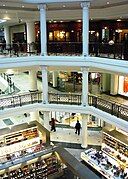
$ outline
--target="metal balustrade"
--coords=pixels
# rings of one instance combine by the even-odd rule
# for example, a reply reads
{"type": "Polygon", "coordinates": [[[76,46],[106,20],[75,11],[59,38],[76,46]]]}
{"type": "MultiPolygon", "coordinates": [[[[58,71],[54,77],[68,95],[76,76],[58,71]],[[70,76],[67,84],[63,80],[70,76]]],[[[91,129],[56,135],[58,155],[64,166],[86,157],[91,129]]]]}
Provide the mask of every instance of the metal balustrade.
{"type": "MultiPolygon", "coordinates": [[[[112,44],[106,43],[93,42],[89,42],[89,52],[90,56],[94,56],[107,58],[116,59],[123,59],[124,57],[125,51],[124,44],[122,43],[116,43],[112,44]]],[[[0,54],[3,55],[13,57],[36,55],[40,55],[41,49],[40,44],[36,42],[34,44],[34,42],[29,44],[25,43],[18,43],[8,44],[0,44],[0,54]],[[4,45],[4,49],[3,46],[3,45],[4,45]]],[[[47,45],[47,51],[48,55],[67,56],[78,56],[82,55],[82,42],[48,42],[47,45]]]]}
{"type": "Polygon", "coordinates": [[[81,95],[79,94],[65,93],[60,94],[56,93],[49,93],[49,103],[65,104],[69,104],[74,105],[72,104],[76,105],[80,105],[81,103],[81,95]]]}
{"type": "Polygon", "coordinates": [[[115,102],[109,101],[100,97],[95,96],[91,95],[88,96],[88,101],[89,105],[99,109],[108,113],[115,116],[128,121],[128,106],[120,104],[115,102]]]}
{"type": "Polygon", "coordinates": [[[30,92],[32,93],[27,93],[19,95],[17,95],[6,97],[0,99],[0,109],[2,110],[6,108],[12,108],[21,106],[35,103],[39,103],[42,102],[42,92],[30,92]]]}
{"type": "MultiPolygon", "coordinates": [[[[90,94],[88,96],[88,102],[89,106],[92,106],[103,111],[120,118],[128,121],[128,106],[124,105],[101,98],[103,97],[98,97],[90,94]]],[[[0,110],[2,110],[6,108],[10,108],[19,107],[25,105],[37,103],[41,103],[42,101],[42,92],[36,91],[38,92],[32,92],[19,95],[17,95],[6,97],[0,99],[0,110]]],[[[52,104],[60,104],[81,105],[81,94],[63,93],[62,94],[56,93],[49,93],[49,103],[52,104]]]]}

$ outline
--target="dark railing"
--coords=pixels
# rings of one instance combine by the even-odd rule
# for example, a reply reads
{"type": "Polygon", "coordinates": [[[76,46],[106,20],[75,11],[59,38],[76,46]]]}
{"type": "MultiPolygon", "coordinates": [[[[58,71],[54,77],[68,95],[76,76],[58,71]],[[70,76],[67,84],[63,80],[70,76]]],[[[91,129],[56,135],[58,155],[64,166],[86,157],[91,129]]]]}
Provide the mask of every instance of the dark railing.
{"type": "MultiPolygon", "coordinates": [[[[124,52],[123,43],[116,43],[112,44],[106,43],[90,42],[89,45],[89,54],[94,56],[101,57],[105,57],[117,59],[122,59],[123,57],[124,52]]],[[[82,42],[49,42],[47,46],[47,50],[49,55],[61,55],[59,54],[68,55],[81,55],[82,53],[82,42]]]]}
{"type": "Polygon", "coordinates": [[[57,94],[53,93],[49,93],[49,103],[65,104],[80,105],[81,103],[81,95],[80,94],[76,94],[68,93],[61,94],[55,93],[57,94]]]}
{"type": "Polygon", "coordinates": [[[32,93],[28,93],[19,95],[10,96],[5,98],[5,97],[0,99],[0,109],[2,109],[2,110],[6,108],[10,108],[17,107],[29,104],[38,103],[40,103],[42,100],[42,92],[30,92],[32,93]]]}
{"type": "MultiPolygon", "coordinates": [[[[89,45],[89,52],[90,56],[104,57],[118,59],[123,59],[124,57],[124,48],[125,50],[123,43],[116,43],[112,44],[108,43],[104,43],[90,42],[89,45]]],[[[40,54],[40,50],[41,48],[39,43],[38,42],[33,43],[35,42],[29,44],[23,43],[3,44],[0,44],[0,54],[6,55],[10,55],[10,57],[17,56],[17,57],[21,56],[25,56],[32,55],[32,54],[39,55],[40,54]]],[[[78,56],[82,55],[82,42],[48,42],[47,45],[47,51],[48,55],[61,55],[65,56],[72,55],[78,56]]]]}
{"type": "Polygon", "coordinates": [[[128,121],[128,106],[120,104],[115,102],[109,101],[100,97],[95,96],[91,95],[88,96],[88,101],[89,105],[99,109],[108,113],[115,116],[128,121]]]}
{"type": "MultiPolygon", "coordinates": [[[[91,95],[88,95],[88,103],[89,105],[99,109],[108,113],[115,116],[128,121],[128,106],[127,106],[117,103],[103,99],[100,97],[95,96],[91,95]]],[[[11,108],[25,105],[30,104],[37,103],[41,103],[42,101],[42,92],[33,92],[24,94],[20,95],[17,95],[11,96],[7,98],[1,98],[0,101],[0,109],[2,110],[6,108],[11,108]]],[[[73,94],[69,93],[61,94],[49,93],[49,103],[58,104],[66,104],[77,105],[81,105],[81,94],[73,94]]]]}

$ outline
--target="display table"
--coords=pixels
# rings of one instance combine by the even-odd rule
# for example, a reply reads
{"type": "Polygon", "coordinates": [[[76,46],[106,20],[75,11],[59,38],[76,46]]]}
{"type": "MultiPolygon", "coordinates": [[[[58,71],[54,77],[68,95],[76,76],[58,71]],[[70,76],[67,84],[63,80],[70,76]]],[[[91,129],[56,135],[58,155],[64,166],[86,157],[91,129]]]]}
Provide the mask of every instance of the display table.
{"type": "Polygon", "coordinates": [[[96,149],[90,148],[92,149],[85,150],[85,152],[81,152],[81,159],[83,160],[91,166],[106,178],[109,179],[120,179],[124,176],[127,176],[127,177],[124,177],[126,179],[127,179],[127,178],[128,176],[128,172],[128,168],[124,168],[124,165],[123,168],[120,165],[117,160],[116,160],[108,155],[102,151],[97,151],[96,149]]]}

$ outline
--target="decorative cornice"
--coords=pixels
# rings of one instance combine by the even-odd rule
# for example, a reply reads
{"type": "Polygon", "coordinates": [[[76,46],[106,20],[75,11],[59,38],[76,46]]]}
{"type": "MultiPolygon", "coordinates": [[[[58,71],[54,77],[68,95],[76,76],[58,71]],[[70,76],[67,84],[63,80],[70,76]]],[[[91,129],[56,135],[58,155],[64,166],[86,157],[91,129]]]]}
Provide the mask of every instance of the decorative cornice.
{"type": "Polygon", "coordinates": [[[41,9],[47,10],[46,9],[46,4],[39,4],[38,7],[38,9],[42,10],[41,9]]]}
{"type": "Polygon", "coordinates": [[[82,8],[89,8],[90,6],[90,1],[84,1],[86,2],[82,2],[81,5],[82,8]]]}

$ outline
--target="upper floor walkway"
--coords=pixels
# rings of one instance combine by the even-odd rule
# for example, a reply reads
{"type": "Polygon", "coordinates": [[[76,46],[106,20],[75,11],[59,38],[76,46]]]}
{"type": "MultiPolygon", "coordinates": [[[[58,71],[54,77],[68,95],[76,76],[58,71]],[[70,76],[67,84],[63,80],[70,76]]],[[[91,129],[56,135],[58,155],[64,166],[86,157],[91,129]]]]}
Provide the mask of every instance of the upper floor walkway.
{"type": "Polygon", "coordinates": [[[17,95],[6,97],[1,98],[0,101],[0,112],[3,116],[2,112],[3,110],[8,112],[7,113],[14,108],[19,111],[20,109],[22,112],[24,106],[28,107],[26,108],[27,112],[28,112],[30,108],[33,112],[34,108],[36,110],[52,111],[51,110],[57,111],[57,110],[62,112],[63,111],[77,112],[89,114],[96,116],[105,120],[107,114],[108,122],[113,123],[117,126],[122,128],[121,125],[124,125],[123,129],[127,130],[128,124],[128,106],[104,99],[102,97],[94,96],[90,94],[88,96],[88,105],[90,106],[85,106],[81,105],[82,101],[81,100],[81,95],[79,94],[61,94],[49,93],[49,104],[43,104],[42,101],[42,92],[31,92],[33,93],[29,93],[17,95]],[[113,119],[111,122],[111,118],[114,118],[113,119]],[[53,104],[55,105],[50,105],[53,104]],[[9,109],[7,110],[4,109],[9,109]]]}
{"type": "Polygon", "coordinates": [[[85,67],[87,67],[89,72],[93,72],[110,73],[119,73],[123,75],[124,75],[128,74],[128,61],[105,58],[103,58],[86,56],[49,56],[45,55],[47,56],[34,56],[24,57],[0,58],[0,70],[5,73],[6,69],[18,68],[19,70],[23,68],[25,68],[26,71],[32,68],[32,67],[36,68],[35,67],[45,66],[49,68],[47,69],[50,70],[68,71],[66,70],[75,71],[79,71],[83,70],[80,68],[85,67]]]}
{"type": "MultiPolygon", "coordinates": [[[[128,60],[127,57],[127,52],[123,43],[116,43],[112,44],[110,43],[106,43],[90,42],[89,45],[89,55],[92,56],[107,58],[115,59],[120,60],[128,60]]],[[[0,44],[0,54],[4,57],[16,57],[23,56],[40,55],[41,48],[40,45],[41,44],[35,43],[28,44],[24,43],[16,43],[14,44],[0,44]]],[[[50,56],[81,56],[82,54],[82,42],[48,42],[47,45],[47,54],[50,56]]]]}

